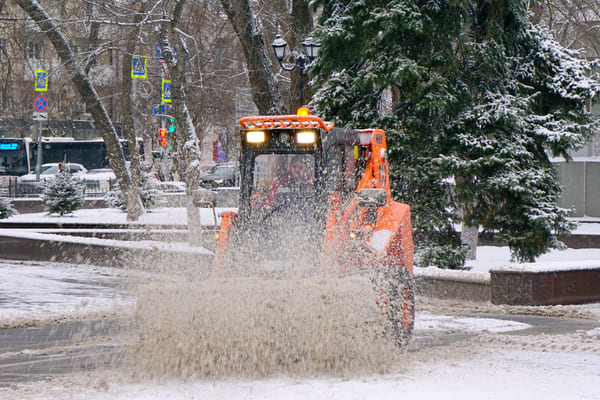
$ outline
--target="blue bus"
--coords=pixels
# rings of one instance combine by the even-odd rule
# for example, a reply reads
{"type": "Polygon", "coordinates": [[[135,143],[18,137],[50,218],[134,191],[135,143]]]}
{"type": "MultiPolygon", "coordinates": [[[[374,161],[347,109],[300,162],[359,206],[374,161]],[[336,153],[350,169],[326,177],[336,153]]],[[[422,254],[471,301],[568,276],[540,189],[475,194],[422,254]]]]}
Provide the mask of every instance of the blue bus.
{"type": "Polygon", "coordinates": [[[31,171],[31,166],[30,162],[31,158],[31,138],[0,138],[0,177],[13,176],[21,176],[27,174],[31,171]]]}
{"type": "MultiPolygon", "coordinates": [[[[70,138],[42,138],[41,147],[41,164],[48,163],[69,162],[82,164],[87,169],[110,168],[106,147],[102,139],[88,140],[74,140],[70,138]]],[[[28,138],[0,138],[0,177],[16,177],[35,172],[38,152],[38,143],[28,138]]],[[[126,140],[120,140],[127,161],[129,159],[129,152],[126,140]]],[[[138,138],[138,145],[143,158],[143,141],[138,138]]]]}

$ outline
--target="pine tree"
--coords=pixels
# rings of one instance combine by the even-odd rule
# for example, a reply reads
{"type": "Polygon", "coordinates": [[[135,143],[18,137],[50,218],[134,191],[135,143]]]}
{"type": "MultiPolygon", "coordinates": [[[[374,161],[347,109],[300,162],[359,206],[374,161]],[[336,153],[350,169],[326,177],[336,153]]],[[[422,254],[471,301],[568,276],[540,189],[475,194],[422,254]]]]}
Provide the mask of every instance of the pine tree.
{"type": "Polygon", "coordinates": [[[379,127],[387,130],[394,196],[411,205],[418,263],[460,268],[467,253],[456,226],[479,226],[494,232],[510,246],[515,259],[530,261],[550,248],[561,246],[555,235],[565,234],[573,227],[566,218],[567,212],[555,205],[560,189],[550,155],[568,155],[567,151],[583,144],[587,136],[598,131],[598,125],[584,111],[584,102],[595,94],[599,86],[585,76],[590,66],[576,54],[563,48],[545,32],[529,23],[525,4],[522,0],[488,1],[316,1],[324,8],[316,34],[322,45],[320,57],[311,71],[320,87],[312,102],[325,118],[345,127],[379,127]]]}
{"type": "Polygon", "coordinates": [[[43,195],[43,203],[47,208],[49,214],[53,213],[57,213],[61,216],[65,214],[70,213],[82,207],[84,203],[84,184],[80,179],[73,178],[72,174],[66,171],[62,171],[57,173],[54,179],[48,180],[46,182],[43,195]]]}
{"type": "Polygon", "coordinates": [[[16,214],[17,213],[15,209],[12,206],[9,200],[5,198],[0,198],[0,219],[5,219],[10,217],[16,214]]]}

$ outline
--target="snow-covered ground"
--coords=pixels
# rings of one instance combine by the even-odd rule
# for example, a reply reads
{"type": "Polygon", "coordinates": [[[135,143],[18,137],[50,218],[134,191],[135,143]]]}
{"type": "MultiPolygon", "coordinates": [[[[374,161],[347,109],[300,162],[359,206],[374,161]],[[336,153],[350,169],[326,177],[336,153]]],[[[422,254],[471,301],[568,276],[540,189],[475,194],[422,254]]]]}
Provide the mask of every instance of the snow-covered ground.
{"type": "MultiPolygon", "coordinates": [[[[417,299],[417,313],[413,343],[403,352],[399,353],[391,367],[381,374],[353,372],[348,376],[332,376],[306,377],[290,375],[260,379],[243,379],[221,376],[209,379],[175,378],[143,381],[120,375],[121,371],[90,371],[38,382],[18,384],[0,389],[0,399],[143,399],[396,399],[400,398],[481,400],[486,399],[600,399],[600,328],[555,335],[535,335],[521,334],[529,325],[504,319],[494,316],[511,310],[489,304],[461,304],[454,302],[417,299]],[[472,315],[483,308],[487,308],[487,317],[472,315]],[[459,335],[459,341],[446,339],[459,335]]],[[[135,292],[124,282],[152,280],[152,276],[139,271],[71,264],[0,260],[0,326],[4,327],[29,321],[58,320],[62,318],[78,318],[88,314],[132,308],[136,301],[135,292]]],[[[115,210],[78,210],[74,215],[64,217],[48,216],[42,213],[13,216],[10,220],[21,221],[65,220],[76,222],[98,222],[126,223],[125,214],[115,210]]],[[[510,264],[508,248],[499,247],[479,247],[476,261],[469,264],[474,270],[465,273],[485,275],[489,269],[510,264]]],[[[537,264],[542,269],[545,264],[560,261],[593,262],[600,259],[600,249],[554,251],[541,257],[537,264]]],[[[558,316],[585,315],[595,321],[600,321],[600,303],[592,305],[544,307],[548,314],[558,316]]],[[[185,209],[159,209],[142,217],[141,223],[164,224],[185,223],[185,209]]],[[[585,225],[586,233],[594,230],[595,226],[585,225]]],[[[203,213],[203,217],[210,218],[212,213],[203,213]]]]}

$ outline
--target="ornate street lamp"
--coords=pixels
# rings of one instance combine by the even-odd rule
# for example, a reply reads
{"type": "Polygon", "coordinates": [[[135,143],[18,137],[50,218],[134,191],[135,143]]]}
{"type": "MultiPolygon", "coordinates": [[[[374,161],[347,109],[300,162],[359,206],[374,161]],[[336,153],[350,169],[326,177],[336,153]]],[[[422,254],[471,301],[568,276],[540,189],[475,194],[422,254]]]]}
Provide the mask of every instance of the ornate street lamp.
{"type": "Polygon", "coordinates": [[[304,105],[304,95],[303,91],[304,81],[304,71],[307,58],[309,62],[316,58],[318,56],[320,45],[313,41],[311,36],[307,37],[302,43],[304,49],[304,53],[297,57],[294,64],[290,66],[283,65],[283,59],[284,59],[287,46],[287,43],[278,33],[275,40],[272,43],[273,50],[281,68],[286,71],[292,71],[298,67],[300,74],[300,104],[304,105]]]}

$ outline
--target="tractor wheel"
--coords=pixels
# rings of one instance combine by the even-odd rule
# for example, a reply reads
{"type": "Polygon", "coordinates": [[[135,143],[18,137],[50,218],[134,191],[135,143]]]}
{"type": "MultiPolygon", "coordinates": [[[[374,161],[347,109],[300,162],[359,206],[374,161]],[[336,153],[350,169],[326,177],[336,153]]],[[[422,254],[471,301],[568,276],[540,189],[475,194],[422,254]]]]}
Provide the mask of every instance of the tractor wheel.
{"type": "Polygon", "coordinates": [[[381,309],[386,319],[385,333],[391,337],[398,346],[402,346],[407,343],[414,327],[414,287],[413,280],[408,270],[402,266],[385,267],[378,271],[375,283],[376,290],[379,296],[378,305],[381,309]]]}

